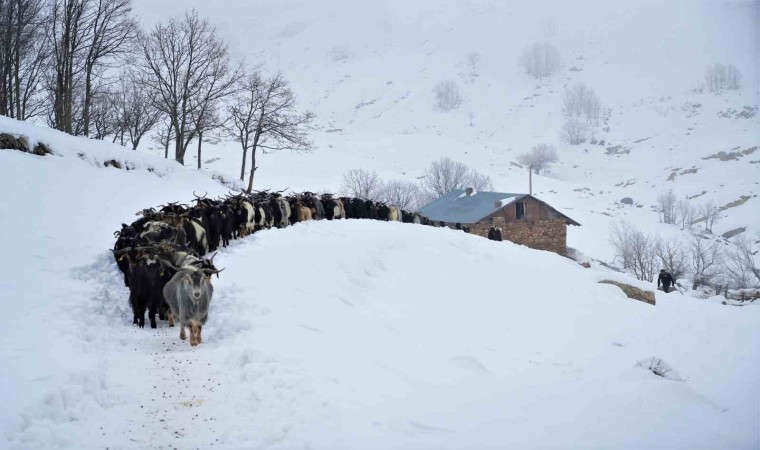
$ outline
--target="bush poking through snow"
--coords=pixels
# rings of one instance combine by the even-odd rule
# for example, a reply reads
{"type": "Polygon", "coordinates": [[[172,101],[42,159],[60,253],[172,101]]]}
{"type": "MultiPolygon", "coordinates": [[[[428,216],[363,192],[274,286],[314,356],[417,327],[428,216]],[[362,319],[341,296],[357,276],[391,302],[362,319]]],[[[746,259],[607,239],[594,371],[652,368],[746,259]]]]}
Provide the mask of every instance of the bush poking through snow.
{"type": "Polygon", "coordinates": [[[334,46],[328,51],[328,55],[332,62],[342,62],[348,60],[352,55],[350,50],[347,46],[334,46]]]}
{"type": "Polygon", "coordinates": [[[31,153],[35,155],[42,156],[53,153],[49,146],[41,142],[38,142],[32,147],[27,137],[22,135],[18,137],[8,133],[0,133],[0,150],[17,150],[26,153],[31,153]]]}
{"type": "Polygon", "coordinates": [[[478,70],[480,66],[481,56],[480,52],[476,51],[472,51],[466,55],[466,62],[468,67],[470,71],[470,76],[474,77],[478,76],[478,70]]]}
{"type": "Polygon", "coordinates": [[[595,125],[598,124],[601,113],[601,103],[592,88],[581,82],[577,82],[570,87],[565,89],[563,99],[563,111],[566,117],[577,117],[585,119],[587,123],[595,125]]]}
{"type": "Polygon", "coordinates": [[[534,43],[523,50],[519,59],[519,63],[527,73],[538,79],[541,79],[549,76],[559,68],[560,62],[560,56],[558,50],[548,43],[534,43]]]}
{"type": "Polygon", "coordinates": [[[435,99],[435,105],[438,110],[444,112],[456,109],[463,103],[458,84],[452,80],[446,80],[440,82],[434,87],[433,92],[435,99]]]}
{"type": "Polygon", "coordinates": [[[561,131],[561,136],[562,140],[572,145],[577,145],[586,141],[589,127],[587,123],[575,117],[569,117],[565,122],[561,131]]]}
{"type": "Polygon", "coordinates": [[[517,160],[519,164],[532,167],[535,174],[539,174],[541,170],[545,170],[552,164],[559,161],[556,148],[547,144],[538,144],[529,152],[520,155],[517,160]]]}
{"type": "Polygon", "coordinates": [[[678,381],[682,381],[682,379],[666,362],[659,358],[655,357],[651,357],[637,362],[637,366],[647,369],[657,376],[668,379],[678,381]]]}

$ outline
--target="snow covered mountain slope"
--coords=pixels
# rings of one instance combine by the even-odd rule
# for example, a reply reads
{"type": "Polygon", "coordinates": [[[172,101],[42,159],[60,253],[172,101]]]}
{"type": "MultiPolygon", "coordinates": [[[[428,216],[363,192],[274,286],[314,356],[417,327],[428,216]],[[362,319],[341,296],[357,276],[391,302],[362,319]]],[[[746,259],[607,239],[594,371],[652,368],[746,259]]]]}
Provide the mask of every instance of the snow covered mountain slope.
{"type": "MultiPolygon", "coordinates": [[[[420,178],[431,161],[447,155],[493,177],[497,191],[527,192],[526,170],[513,165],[518,156],[540,142],[556,145],[561,159],[546,176],[534,177],[534,191],[585,226],[570,233],[570,245],[600,259],[612,258],[607,239],[609,223],[621,217],[650,232],[659,229],[652,207],[658,194],[671,190],[680,198],[692,197],[695,205],[710,201],[727,208],[714,230],[717,235],[746,226],[751,237],[759,231],[757,187],[760,176],[760,146],[760,115],[742,116],[745,107],[757,108],[760,73],[760,4],[753,2],[642,1],[625,2],[381,1],[308,1],[231,3],[227,6],[193,0],[182,3],[210,18],[238,55],[245,56],[249,65],[271,72],[282,69],[303,107],[317,112],[317,129],[311,134],[318,148],[312,155],[277,153],[258,158],[257,186],[265,187],[337,191],[343,171],[360,167],[376,171],[384,178],[420,178]],[[604,144],[572,146],[561,141],[563,88],[582,81],[595,90],[609,116],[595,137],[604,144]],[[563,62],[557,74],[539,82],[523,72],[517,63],[521,50],[534,42],[549,42],[559,50],[563,62]],[[716,62],[735,64],[745,76],[742,91],[721,95],[692,92],[702,80],[705,67],[716,62]],[[455,80],[463,94],[461,108],[445,113],[435,110],[432,89],[441,80],[455,80]],[[482,60],[474,72],[466,63],[466,54],[478,51],[482,60]],[[714,154],[749,151],[724,162],[714,154]],[[635,207],[619,204],[623,197],[632,197],[635,207]]],[[[207,145],[206,167],[232,175],[239,174],[240,152],[235,142],[207,145]]],[[[149,22],[178,14],[174,0],[136,1],[137,11],[149,22]]]]}
{"type": "MultiPolygon", "coordinates": [[[[737,308],[675,295],[657,295],[657,307],[629,300],[616,287],[596,283],[608,275],[555,255],[445,229],[366,221],[315,222],[259,233],[224,250],[214,261],[226,269],[218,280],[203,344],[193,349],[162,322],[156,330],[133,328],[121,276],[108,250],[113,242],[112,232],[141,208],[171,200],[187,201],[193,189],[218,195],[227,189],[196,170],[186,170],[146,155],[135,155],[135,164],[156,167],[153,172],[100,167],[89,162],[109,153],[131,160],[133,152],[49,132],[44,137],[54,149],[82,149],[87,158],[42,156],[0,150],[0,174],[5,193],[0,225],[4,259],[0,289],[0,314],[6,319],[0,331],[0,448],[383,448],[752,447],[758,445],[759,308],[737,308]]],[[[17,130],[41,140],[34,126],[17,130]]]]}

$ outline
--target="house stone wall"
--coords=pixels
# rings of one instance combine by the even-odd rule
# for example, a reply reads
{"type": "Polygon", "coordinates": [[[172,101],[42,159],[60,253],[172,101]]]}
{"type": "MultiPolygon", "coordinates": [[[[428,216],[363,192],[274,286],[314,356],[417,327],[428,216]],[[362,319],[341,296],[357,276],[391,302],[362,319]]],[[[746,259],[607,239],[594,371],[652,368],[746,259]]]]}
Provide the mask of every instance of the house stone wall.
{"type": "MultiPolygon", "coordinates": [[[[567,256],[567,245],[566,241],[567,225],[564,219],[556,219],[532,221],[519,221],[505,222],[503,218],[496,218],[496,226],[501,227],[503,239],[535,249],[551,251],[564,256],[567,256]]],[[[486,238],[491,227],[491,222],[490,218],[474,224],[470,225],[472,233],[486,238]]]]}

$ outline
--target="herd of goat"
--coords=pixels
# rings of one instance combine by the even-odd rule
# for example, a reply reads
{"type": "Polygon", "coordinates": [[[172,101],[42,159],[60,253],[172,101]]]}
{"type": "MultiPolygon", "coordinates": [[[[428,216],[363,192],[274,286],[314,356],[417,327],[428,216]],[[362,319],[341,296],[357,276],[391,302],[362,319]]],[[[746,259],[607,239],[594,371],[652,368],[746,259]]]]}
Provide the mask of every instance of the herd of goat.
{"type": "Polygon", "coordinates": [[[306,192],[285,197],[281,192],[262,191],[251,194],[231,194],[222,199],[211,199],[195,194],[194,207],[176,202],[138,212],[139,219],[115,232],[116,241],[113,252],[117,264],[124,276],[124,282],[130,291],[129,302],[133,312],[133,323],[144,328],[146,311],[152,328],[157,328],[156,316],[174,326],[175,321],[179,323],[181,339],[186,339],[185,328],[189,329],[191,346],[201,344],[201,330],[206,321],[213,291],[211,276],[220,272],[214,265],[213,260],[205,255],[229,244],[232,239],[243,237],[263,229],[283,228],[299,222],[312,220],[369,219],[443,226],[417,214],[375,201],[306,192]]]}

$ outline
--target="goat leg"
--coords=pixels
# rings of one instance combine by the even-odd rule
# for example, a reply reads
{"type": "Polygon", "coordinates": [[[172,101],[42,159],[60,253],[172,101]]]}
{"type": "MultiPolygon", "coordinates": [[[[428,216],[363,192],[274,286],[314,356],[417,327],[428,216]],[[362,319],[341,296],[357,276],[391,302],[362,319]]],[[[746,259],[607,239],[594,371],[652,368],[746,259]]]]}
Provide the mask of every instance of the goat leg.
{"type": "Polygon", "coordinates": [[[148,312],[150,324],[151,328],[157,328],[156,317],[157,309],[155,305],[151,304],[149,308],[149,312],[148,312]]]}
{"type": "Polygon", "coordinates": [[[198,345],[197,336],[197,325],[196,325],[192,323],[190,325],[190,342],[191,346],[196,346],[198,345]]]}

